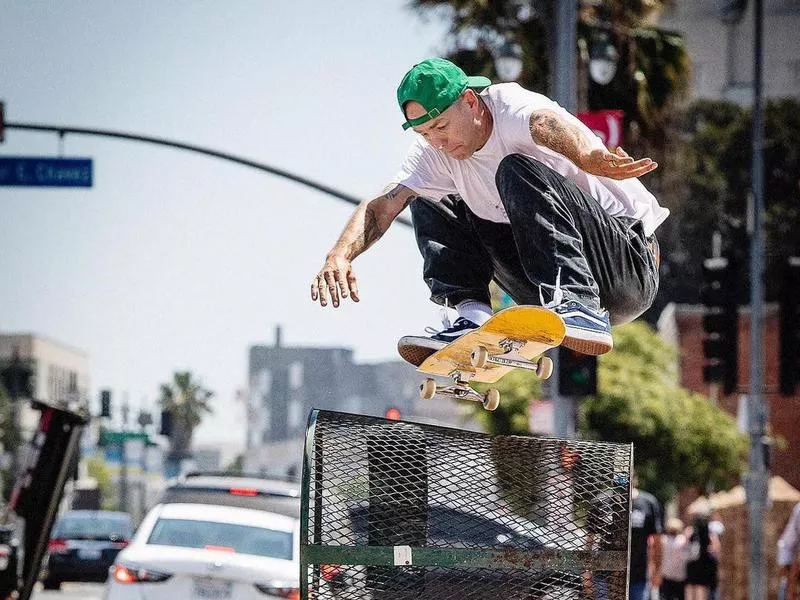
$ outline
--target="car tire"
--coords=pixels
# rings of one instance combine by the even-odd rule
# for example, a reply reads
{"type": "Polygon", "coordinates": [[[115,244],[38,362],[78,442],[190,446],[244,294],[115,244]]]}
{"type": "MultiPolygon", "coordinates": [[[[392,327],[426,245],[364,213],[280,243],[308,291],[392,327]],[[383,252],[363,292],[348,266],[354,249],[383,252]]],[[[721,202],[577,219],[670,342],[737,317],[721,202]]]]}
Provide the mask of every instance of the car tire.
{"type": "Polygon", "coordinates": [[[57,580],[45,579],[43,582],[43,588],[46,590],[60,590],[61,586],[61,582],[57,580]]]}

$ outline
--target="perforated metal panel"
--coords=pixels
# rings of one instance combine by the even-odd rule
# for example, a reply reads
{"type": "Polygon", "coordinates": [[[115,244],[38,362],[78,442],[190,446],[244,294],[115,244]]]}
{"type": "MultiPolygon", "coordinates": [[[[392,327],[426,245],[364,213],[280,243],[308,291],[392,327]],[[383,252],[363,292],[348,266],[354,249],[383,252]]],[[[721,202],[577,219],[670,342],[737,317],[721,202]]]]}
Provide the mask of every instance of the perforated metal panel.
{"type": "Polygon", "coordinates": [[[398,600],[415,599],[565,599],[602,598],[612,600],[626,599],[629,537],[631,445],[517,436],[492,437],[467,431],[316,410],[309,419],[303,477],[301,563],[301,591],[303,598],[347,600],[364,599],[398,600]]]}

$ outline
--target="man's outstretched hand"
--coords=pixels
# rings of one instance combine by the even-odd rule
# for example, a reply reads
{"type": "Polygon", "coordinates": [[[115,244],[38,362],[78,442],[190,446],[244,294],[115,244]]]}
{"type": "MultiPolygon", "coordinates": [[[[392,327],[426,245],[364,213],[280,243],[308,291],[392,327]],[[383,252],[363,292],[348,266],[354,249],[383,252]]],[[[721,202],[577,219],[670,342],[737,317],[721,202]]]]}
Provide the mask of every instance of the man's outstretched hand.
{"type": "Polygon", "coordinates": [[[339,306],[340,300],[349,296],[355,302],[359,301],[356,277],[353,272],[351,262],[342,256],[328,257],[323,267],[313,280],[311,286],[311,298],[313,302],[319,301],[321,306],[327,306],[329,294],[334,308],[339,306]]]}
{"type": "Polygon", "coordinates": [[[626,153],[621,147],[617,147],[613,152],[605,149],[593,149],[584,157],[580,166],[584,171],[591,174],[620,180],[635,177],[639,177],[656,169],[659,165],[649,158],[635,160],[626,153]]]}

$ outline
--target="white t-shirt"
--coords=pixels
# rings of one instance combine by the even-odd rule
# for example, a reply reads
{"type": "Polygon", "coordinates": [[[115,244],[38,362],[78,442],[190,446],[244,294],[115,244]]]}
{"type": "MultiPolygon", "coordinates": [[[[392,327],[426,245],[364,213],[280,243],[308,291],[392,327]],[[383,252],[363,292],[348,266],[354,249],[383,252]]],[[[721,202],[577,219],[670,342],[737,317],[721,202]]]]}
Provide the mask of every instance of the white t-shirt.
{"type": "Polygon", "coordinates": [[[493,117],[493,130],[486,144],[469,158],[459,161],[432,147],[421,135],[417,137],[407,154],[400,170],[392,182],[409,188],[419,195],[438,200],[449,194],[459,194],[474,214],[483,219],[500,223],[509,223],[495,183],[495,177],[500,161],[509,154],[518,153],[532,157],[574,182],[584,191],[599,201],[603,208],[612,216],[627,216],[640,219],[648,236],[667,218],[669,211],[659,205],[655,198],[637,178],[618,180],[591,175],[581,170],[567,158],[533,141],[530,131],[530,115],[537,110],[550,110],[581,129],[596,148],[604,148],[601,139],[578,119],[545,96],[526,90],[515,83],[491,85],[480,94],[493,117]]]}

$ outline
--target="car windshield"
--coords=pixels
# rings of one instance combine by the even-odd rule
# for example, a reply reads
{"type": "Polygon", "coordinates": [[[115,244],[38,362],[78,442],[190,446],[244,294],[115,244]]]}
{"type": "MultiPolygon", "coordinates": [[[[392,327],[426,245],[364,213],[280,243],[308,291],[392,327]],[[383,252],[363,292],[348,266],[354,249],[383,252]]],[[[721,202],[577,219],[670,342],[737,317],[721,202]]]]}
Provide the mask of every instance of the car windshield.
{"type": "Polygon", "coordinates": [[[59,520],[53,531],[52,537],[60,539],[128,539],[132,536],[133,528],[129,517],[122,515],[105,515],[99,514],[71,515],[67,514],[59,520]]]}
{"type": "Polygon", "coordinates": [[[266,528],[236,524],[185,519],[161,518],[156,523],[147,542],[149,544],[205,549],[211,548],[264,557],[292,560],[292,532],[270,530],[266,528]]]}

